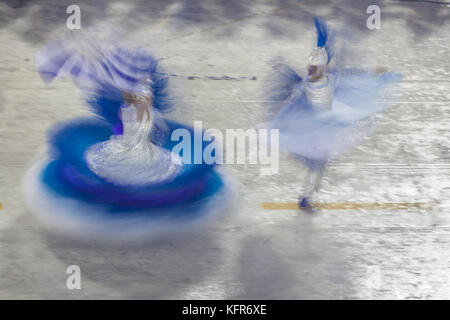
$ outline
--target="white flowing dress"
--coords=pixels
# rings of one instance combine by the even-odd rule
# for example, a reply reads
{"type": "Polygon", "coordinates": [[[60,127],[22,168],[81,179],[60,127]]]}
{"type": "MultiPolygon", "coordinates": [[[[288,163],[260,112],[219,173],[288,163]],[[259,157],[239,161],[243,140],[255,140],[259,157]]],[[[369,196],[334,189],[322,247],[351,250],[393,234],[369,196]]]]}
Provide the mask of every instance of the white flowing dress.
{"type": "Polygon", "coordinates": [[[172,181],[182,169],[182,162],[180,157],[171,151],[152,144],[149,138],[153,125],[153,114],[144,113],[142,120],[138,120],[136,107],[131,104],[121,106],[121,114],[123,126],[123,135],[112,135],[109,140],[95,144],[88,148],[85,153],[85,158],[89,169],[102,178],[114,184],[124,186],[139,186],[164,182],[172,181]]]}

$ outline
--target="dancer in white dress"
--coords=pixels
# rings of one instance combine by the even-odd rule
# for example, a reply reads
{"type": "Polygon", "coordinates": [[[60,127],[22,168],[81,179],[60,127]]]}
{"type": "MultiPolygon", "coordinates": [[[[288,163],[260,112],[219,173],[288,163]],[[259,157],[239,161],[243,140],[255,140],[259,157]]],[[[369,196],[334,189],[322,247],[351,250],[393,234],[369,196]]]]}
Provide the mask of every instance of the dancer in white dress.
{"type": "Polygon", "coordinates": [[[85,156],[88,167],[99,176],[116,185],[132,185],[137,186],[155,183],[167,182],[177,176],[182,168],[181,158],[175,153],[154,144],[150,141],[150,135],[153,128],[154,113],[151,109],[152,103],[151,91],[144,87],[141,93],[123,93],[125,102],[120,108],[120,113],[123,126],[123,134],[111,136],[109,140],[95,144],[87,149],[85,156]]]}
{"type": "MultiPolygon", "coordinates": [[[[82,33],[77,41],[60,38],[46,46],[36,55],[37,70],[45,82],[50,82],[57,78],[69,75],[86,95],[87,103],[94,116],[73,119],[57,124],[48,133],[48,153],[35,162],[28,172],[25,181],[25,191],[30,210],[52,229],[75,235],[100,238],[117,237],[131,238],[150,233],[180,229],[191,222],[195,224],[200,218],[221,212],[230,204],[229,198],[233,192],[228,175],[217,167],[215,163],[183,163],[181,156],[185,151],[173,152],[178,142],[171,139],[172,133],[179,129],[187,130],[191,135],[191,142],[193,146],[194,129],[181,123],[163,118],[162,114],[171,110],[172,100],[168,98],[168,74],[161,70],[157,61],[142,48],[132,48],[120,46],[115,43],[95,41],[82,33]]],[[[202,154],[207,143],[200,146],[202,154]]]]}

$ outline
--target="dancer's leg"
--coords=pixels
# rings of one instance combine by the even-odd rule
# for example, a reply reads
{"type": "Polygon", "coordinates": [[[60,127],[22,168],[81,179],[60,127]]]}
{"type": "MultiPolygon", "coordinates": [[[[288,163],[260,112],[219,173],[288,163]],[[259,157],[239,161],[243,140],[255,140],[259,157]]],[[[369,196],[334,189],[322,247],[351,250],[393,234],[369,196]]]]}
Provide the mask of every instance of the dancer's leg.
{"type": "Polygon", "coordinates": [[[300,201],[300,207],[309,207],[315,193],[319,190],[324,171],[326,166],[326,162],[322,161],[312,160],[308,162],[308,171],[307,176],[305,182],[303,197],[300,201]]]}

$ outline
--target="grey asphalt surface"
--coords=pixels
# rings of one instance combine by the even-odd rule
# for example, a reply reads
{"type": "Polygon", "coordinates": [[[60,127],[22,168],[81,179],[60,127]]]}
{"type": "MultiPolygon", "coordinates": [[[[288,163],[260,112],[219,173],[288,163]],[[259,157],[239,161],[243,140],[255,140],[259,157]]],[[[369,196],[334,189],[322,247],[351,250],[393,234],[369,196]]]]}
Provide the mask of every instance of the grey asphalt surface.
{"type": "Polygon", "coordinates": [[[274,62],[279,56],[301,73],[313,44],[313,15],[320,15],[335,28],[350,31],[356,41],[350,49],[359,53],[361,58],[348,64],[368,68],[383,66],[404,76],[402,82],[393,89],[394,102],[389,110],[378,116],[376,130],[363,144],[330,164],[317,199],[324,202],[410,203],[421,202],[434,204],[432,209],[387,210],[318,210],[312,213],[293,210],[262,210],[260,202],[295,202],[302,190],[306,169],[286,154],[281,154],[279,174],[261,177],[258,165],[225,165],[226,169],[236,178],[240,198],[229,213],[199,228],[180,234],[168,234],[133,244],[106,244],[78,241],[49,233],[26,208],[21,184],[22,179],[34,156],[46,148],[46,130],[58,121],[89,114],[83,105],[82,94],[68,78],[46,87],[37,74],[33,62],[35,53],[49,40],[65,31],[66,9],[71,1],[7,1],[0,2],[0,202],[4,208],[0,212],[0,298],[117,299],[149,298],[154,299],[314,299],[360,299],[450,298],[450,221],[449,216],[450,166],[449,162],[450,132],[448,125],[450,68],[450,4],[422,1],[199,1],[80,1],[82,26],[109,18],[125,31],[130,40],[150,49],[173,76],[170,80],[177,107],[172,117],[187,123],[202,119],[204,128],[252,128],[266,119],[264,82],[273,72],[274,62]],[[381,30],[366,29],[366,7],[371,4],[381,5],[381,30]],[[81,268],[82,290],[67,290],[66,267],[77,264],[81,268]]]}

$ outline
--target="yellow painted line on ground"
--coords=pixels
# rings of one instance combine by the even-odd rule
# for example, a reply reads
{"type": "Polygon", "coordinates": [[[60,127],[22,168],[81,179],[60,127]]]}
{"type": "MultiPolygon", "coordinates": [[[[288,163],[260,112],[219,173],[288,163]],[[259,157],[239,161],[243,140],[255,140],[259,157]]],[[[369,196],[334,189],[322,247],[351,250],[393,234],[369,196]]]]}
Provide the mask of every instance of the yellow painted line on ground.
{"type": "MultiPolygon", "coordinates": [[[[420,209],[433,209],[433,203],[409,203],[405,202],[395,203],[367,203],[345,202],[341,203],[323,202],[317,202],[315,203],[311,203],[311,207],[314,209],[331,210],[356,210],[360,209],[369,210],[397,210],[420,209]]],[[[261,202],[261,208],[265,210],[291,210],[306,209],[299,207],[298,203],[294,202],[261,202]]]]}
{"type": "Polygon", "coordinates": [[[2,203],[0,203],[0,210],[4,209],[3,208],[2,203]]]}

